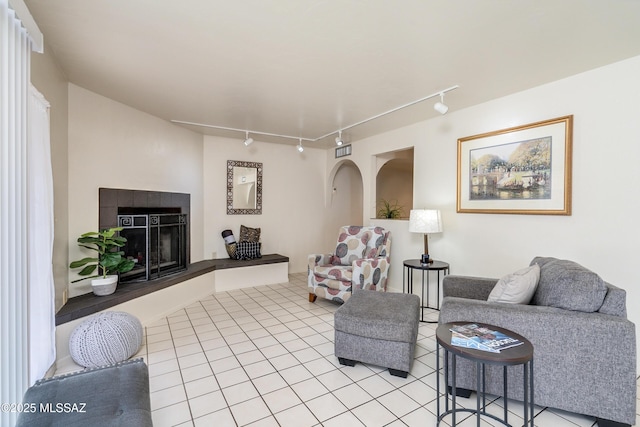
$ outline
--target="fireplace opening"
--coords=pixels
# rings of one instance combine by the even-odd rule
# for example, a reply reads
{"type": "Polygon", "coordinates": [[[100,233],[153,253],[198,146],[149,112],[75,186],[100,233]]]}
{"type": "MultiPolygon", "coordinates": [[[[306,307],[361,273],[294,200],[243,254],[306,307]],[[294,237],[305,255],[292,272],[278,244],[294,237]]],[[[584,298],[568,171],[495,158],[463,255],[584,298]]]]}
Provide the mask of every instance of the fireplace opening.
{"type": "MultiPolygon", "coordinates": [[[[131,271],[121,274],[120,279],[122,283],[152,280],[187,269],[187,234],[188,218],[187,214],[177,213],[158,213],[159,208],[154,208],[155,213],[140,213],[139,208],[133,209],[123,208],[123,212],[138,212],[129,214],[121,214],[117,216],[118,226],[124,228],[119,234],[126,238],[128,243],[120,250],[124,251],[124,256],[135,261],[135,266],[131,271]]],[[[169,208],[165,211],[173,209],[169,208]]]]}

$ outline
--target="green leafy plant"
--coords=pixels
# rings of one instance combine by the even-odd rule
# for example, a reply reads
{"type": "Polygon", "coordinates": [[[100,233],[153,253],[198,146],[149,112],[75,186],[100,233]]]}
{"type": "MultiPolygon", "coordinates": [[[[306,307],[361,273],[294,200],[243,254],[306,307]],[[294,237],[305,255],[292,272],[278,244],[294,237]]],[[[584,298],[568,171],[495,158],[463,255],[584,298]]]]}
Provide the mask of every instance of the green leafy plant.
{"type": "Polygon", "coordinates": [[[123,229],[122,227],[115,227],[97,232],[89,232],[81,235],[77,240],[79,246],[92,250],[97,252],[97,257],[87,257],[70,263],[69,267],[73,269],[84,267],[78,274],[83,277],[72,282],[73,283],[83,280],[101,277],[105,279],[107,275],[127,272],[131,270],[135,265],[134,261],[124,258],[124,252],[118,250],[126,244],[127,239],[115,234],[123,229]]]}
{"type": "Polygon", "coordinates": [[[400,218],[402,214],[403,210],[402,206],[398,205],[397,200],[392,201],[388,201],[382,198],[377,204],[381,206],[377,212],[377,218],[382,218],[393,219],[400,218]]]}

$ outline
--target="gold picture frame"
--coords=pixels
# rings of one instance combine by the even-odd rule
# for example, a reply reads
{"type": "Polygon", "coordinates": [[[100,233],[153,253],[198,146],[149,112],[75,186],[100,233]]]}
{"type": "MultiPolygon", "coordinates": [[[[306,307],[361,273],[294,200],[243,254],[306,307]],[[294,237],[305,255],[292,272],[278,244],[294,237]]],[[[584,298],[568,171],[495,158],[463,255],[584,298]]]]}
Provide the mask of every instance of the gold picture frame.
{"type": "Polygon", "coordinates": [[[458,139],[457,158],[457,191],[456,212],[464,213],[563,215],[571,215],[572,165],[572,139],[573,115],[552,119],[458,139]]]}

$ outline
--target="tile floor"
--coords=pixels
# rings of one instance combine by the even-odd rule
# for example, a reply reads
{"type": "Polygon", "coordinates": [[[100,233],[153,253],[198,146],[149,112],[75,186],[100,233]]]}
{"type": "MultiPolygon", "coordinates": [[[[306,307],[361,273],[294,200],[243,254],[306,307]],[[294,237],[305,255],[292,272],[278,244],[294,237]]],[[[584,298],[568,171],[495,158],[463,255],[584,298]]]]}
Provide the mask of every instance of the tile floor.
{"type": "MultiPolygon", "coordinates": [[[[305,274],[292,274],[288,283],[217,293],[146,327],[146,344],[139,353],[149,365],[151,400],[154,426],[200,427],[205,426],[279,426],[286,427],[323,426],[436,426],[435,357],[435,324],[420,324],[414,365],[407,380],[392,376],[380,367],[358,364],[354,367],[340,366],[333,353],[333,313],[340,305],[319,298],[315,303],[308,303],[305,274]]],[[[545,408],[536,408],[535,425],[541,427],[594,426],[593,418],[545,408]]],[[[522,426],[522,411],[516,402],[510,402],[510,423],[522,426]]],[[[489,409],[500,414],[502,399],[494,399],[489,409]]],[[[469,399],[459,399],[463,405],[475,406],[475,394],[469,399]]],[[[475,418],[468,419],[458,425],[466,426],[475,425],[475,418]]],[[[483,420],[482,426],[492,426],[491,422],[483,420]]]]}

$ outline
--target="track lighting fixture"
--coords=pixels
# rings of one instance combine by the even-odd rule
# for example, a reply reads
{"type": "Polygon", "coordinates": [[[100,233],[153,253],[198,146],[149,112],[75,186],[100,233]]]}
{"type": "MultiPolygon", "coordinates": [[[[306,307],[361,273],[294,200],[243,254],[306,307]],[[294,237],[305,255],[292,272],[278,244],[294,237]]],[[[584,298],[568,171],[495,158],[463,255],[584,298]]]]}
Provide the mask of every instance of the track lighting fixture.
{"type": "Polygon", "coordinates": [[[440,102],[438,102],[434,105],[434,109],[438,112],[443,115],[447,113],[449,107],[448,106],[444,104],[444,92],[443,92],[441,93],[440,94],[440,102]]]}
{"type": "Polygon", "coordinates": [[[245,146],[249,146],[254,141],[252,137],[251,139],[249,136],[249,132],[247,130],[246,135],[246,139],[244,140],[244,144],[245,146]]]}
{"type": "Polygon", "coordinates": [[[440,101],[434,104],[434,109],[441,114],[446,114],[449,108],[444,102],[444,94],[459,88],[459,86],[455,85],[402,105],[396,107],[355,123],[343,126],[339,129],[314,138],[302,138],[298,136],[272,133],[221,126],[178,120],[171,120],[173,123],[217,129],[236,132],[246,132],[246,137],[244,142],[245,146],[249,146],[253,141],[249,136],[249,132],[254,134],[294,140],[298,138],[299,142],[296,149],[300,152],[303,152],[302,140],[312,143],[322,140],[338,133],[338,135],[335,139],[336,146],[340,146],[344,144],[342,137],[342,131],[347,130],[403,109],[436,97],[440,95],[440,101]]]}

